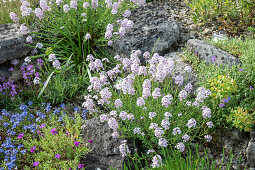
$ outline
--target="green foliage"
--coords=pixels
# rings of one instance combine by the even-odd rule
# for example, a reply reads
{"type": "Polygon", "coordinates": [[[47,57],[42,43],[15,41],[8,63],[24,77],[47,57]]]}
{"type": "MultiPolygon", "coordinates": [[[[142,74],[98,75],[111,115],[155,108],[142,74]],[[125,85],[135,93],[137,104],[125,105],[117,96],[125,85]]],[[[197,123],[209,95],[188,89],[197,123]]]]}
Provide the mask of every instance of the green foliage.
{"type": "Polygon", "coordinates": [[[73,120],[66,115],[63,116],[63,123],[58,121],[58,115],[52,115],[51,118],[44,128],[39,130],[39,138],[35,139],[36,138],[28,138],[23,141],[25,147],[29,152],[32,147],[36,146],[35,152],[31,154],[24,154],[27,158],[24,163],[30,165],[29,168],[35,162],[39,162],[38,168],[59,169],[57,168],[66,169],[71,168],[75,169],[79,163],[79,159],[87,153],[88,149],[84,145],[80,144],[78,146],[74,145],[74,141],[82,142],[82,139],[80,138],[82,121],[80,115],[76,114],[75,120],[73,120]],[[57,134],[52,134],[51,131],[54,128],[56,128],[57,134]],[[62,156],[58,159],[55,157],[58,153],[62,156]]]}
{"type": "Polygon", "coordinates": [[[255,112],[251,114],[246,110],[242,108],[238,107],[236,109],[232,109],[230,114],[227,118],[227,121],[230,122],[231,122],[232,126],[233,126],[241,130],[248,131],[248,132],[252,131],[253,128],[255,124],[255,112]]]}
{"type": "MultiPolygon", "coordinates": [[[[234,39],[227,41],[221,41],[215,42],[211,40],[210,43],[211,43],[239,58],[241,64],[230,67],[226,65],[218,66],[214,64],[206,64],[205,61],[199,61],[199,57],[186,51],[182,56],[183,60],[186,61],[191,62],[193,67],[198,75],[200,85],[204,86],[212,91],[211,102],[210,106],[213,110],[213,119],[216,126],[227,126],[231,125],[236,126],[236,120],[238,116],[231,110],[236,110],[237,107],[244,108],[247,112],[243,119],[247,116],[250,117],[255,110],[255,93],[254,89],[255,83],[255,56],[254,58],[255,53],[254,49],[255,45],[255,40],[248,37],[244,41],[240,38],[234,39]],[[226,104],[226,98],[229,98],[228,102],[226,104]]],[[[246,126],[242,125],[243,129],[246,126]]]]}
{"type": "MultiPolygon", "coordinates": [[[[216,162],[213,158],[208,156],[206,149],[204,149],[204,156],[200,156],[196,144],[196,146],[195,150],[188,148],[187,153],[183,154],[177,151],[173,150],[164,150],[164,152],[162,160],[162,166],[157,168],[152,168],[151,164],[152,160],[147,160],[148,156],[149,155],[144,155],[140,156],[135,152],[134,158],[130,159],[130,161],[126,164],[124,164],[124,168],[125,170],[132,169],[130,165],[134,165],[135,169],[138,170],[143,169],[141,170],[148,169],[155,169],[180,170],[184,170],[205,169],[210,169],[214,170],[221,169],[223,164],[223,161],[226,159],[224,153],[224,149],[223,151],[222,164],[221,162],[220,166],[216,166],[216,162]]],[[[233,153],[231,152],[228,156],[226,167],[226,169],[230,169],[232,163],[233,153]]],[[[149,154],[150,156],[151,157],[157,154],[154,152],[149,154]]]]}
{"type": "MultiPolygon", "coordinates": [[[[34,105],[31,101],[27,105],[23,104],[14,112],[10,112],[6,110],[1,110],[0,129],[0,144],[5,151],[9,150],[8,147],[11,142],[16,156],[12,163],[20,169],[32,169],[34,162],[39,162],[38,169],[57,169],[61,167],[61,169],[68,169],[70,168],[75,169],[78,165],[81,157],[88,153],[89,149],[84,144],[81,137],[81,126],[83,121],[80,114],[80,110],[75,112],[73,116],[72,107],[67,107],[63,104],[58,108],[52,109],[50,103],[38,105],[34,105]],[[17,117],[16,122],[11,121],[15,117],[17,117]],[[55,157],[57,154],[61,154],[60,158],[55,157]],[[10,135],[11,131],[15,134],[10,135]],[[77,141],[78,145],[73,144],[77,141]]],[[[10,161],[3,161],[5,156],[1,151],[0,157],[1,167],[6,165],[5,163],[10,161]]],[[[83,114],[82,118],[85,118],[83,114]]]]}
{"type": "Polygon", "coordinates": [[[59,104],[57,103],[65,102],[71,100],[75,100],[76,97],[84,95],[80,92],[82,92],[86,91],[86,88],[88,84],[89,80],[85,77],[80,76],[76,73],[72,71],[68,71],[68,72],[57,74],[52,77],[48,85],[44,91],[43,96],[45,99],[46,97],[48,101],[54,104],[59,104]]]}
{"type": "MultiPolygon", "coordinates": [[[[20,0],[1,0],[0,3],[0,24],[4,24],[11,23],[13,22],[10,17],[10,13],[13,12],[18,15],[17,16],[19,19],[20,17],[19,23],[23,23],[30,24],[34,22],[32,19],[32,17],[28,17],[26,18],[22,17],[20,8],[21,4],[22,4],[20,0]]],[[[35,8],[37,3],[39,3],[39,0],[27,0],[30,4],[33,9],[35,8]]]]}
{"type": "Polygon", "coordinates": [[[215,23],[220,23],[221,25],[218,29],[223,28],[231,33],[237,34],[241,31],[246,30],[248,26],[250,26],[254,25],[255,19],[255,4],[253,0],[189,0],[185,0],[188,5],[192,10],[192,17],[195,22],[202,21],[205,23],[211,22],[215,23]]]}

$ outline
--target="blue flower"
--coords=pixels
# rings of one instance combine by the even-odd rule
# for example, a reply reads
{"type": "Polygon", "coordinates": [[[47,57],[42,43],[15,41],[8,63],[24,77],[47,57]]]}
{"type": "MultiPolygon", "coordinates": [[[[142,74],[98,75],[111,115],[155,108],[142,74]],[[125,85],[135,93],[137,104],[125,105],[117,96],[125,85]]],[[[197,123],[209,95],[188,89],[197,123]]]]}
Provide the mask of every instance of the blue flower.
{"type": "Polygon", "coordinates": [[[23,111],[29,108],[24,104],[23,105],[21,104],[19,108],[19,109],[23,111]]]}
{"type": "Polygon", "coordinates": [[[23,154],[27,153],[26,152],[26,149],[19,151],[23,154]]]}
{"type": "Polygon", "coordinates": [[[219,107],[224,107],[226,105],[222,103],[221,104],[220,102],[219,107]]]}
{"type": "Polygon", "coordinates": [[[65,108],[65,104],[63,103],[59,106],[63,109],[65,108]]]}
{"type": "Polygon", "coordinates": [[[3,125],[6,129],[9,125],[9,123],[8,122],[4,122],[3,125]]]}
{"type": "Polygon", "coordinates": [[[29,101],[28,104],[30,106],[34,103],[31,101],[29,101]]]}
{"type": "Polygon", "coordinates": [[[74,112],[79,112],[80,111],[79,107],[75,107],[74,110],[74,112]]]}
{"type": "Polygon", "coordinates": [[[57,108],[52,112],[55,114],[59,114],[60,111],[59,108],[57,108]]]}

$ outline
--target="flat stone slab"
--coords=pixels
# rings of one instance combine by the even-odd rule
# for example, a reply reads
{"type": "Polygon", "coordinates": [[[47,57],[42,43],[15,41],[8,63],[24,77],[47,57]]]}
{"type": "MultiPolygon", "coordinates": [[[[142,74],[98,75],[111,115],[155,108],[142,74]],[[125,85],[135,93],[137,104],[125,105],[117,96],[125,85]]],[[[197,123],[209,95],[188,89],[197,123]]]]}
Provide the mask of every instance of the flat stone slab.
{"type": "Polygon", "coordinates": [[[16,59],[23,57],[27,55],[31,49],[27,46],[24,43],[27,36],[28,35],[22,35],[20,31],[20,26],[16,24],[2,24],[4,25],[0,25],[0,64],[1,64],[9,60],[16,59]]]}
{"type": "Polygon", "coordinates": [[[189,51],[191,51],[197,53],[200,58],[201,59],[205,59],[207,63],[215,63],[215,64],[220,65],[222,64],[232,66],[235,64],[239,64],[241,63],[239,59],[236,57],[224,51],[219,48],[207,43],[207,42],[201,40],[195,39],[189,39],[187,43],[189,51]],[[212,59],[213,56],[217,57],[215,58],[217,59],[213,62],[212,59]]]}
{"type": "Polygon", "coordinates": [[[187,36],[183,33],[180,25],[175,21],[173,19],[171,15],[165,9],[170,7],[168,6],[160,6],[153,3],[147,3],[144,7],[140,7],[135,9],[131,12],[131,16],[128,19],[134,22],[134,27],[128,30],[124,37],[120,37],[114,41],[113,46],[113,50],[120,55],[124,55],[125,57],[129,57],[132,50],[136,50],[140,49],[143,53],[148,50],[151,54],[155,44],[157,43],[153,53],[157,53],[162,56],[166,54],[177,50],[180,44],[184,44],[187,40],[187,36]]]}

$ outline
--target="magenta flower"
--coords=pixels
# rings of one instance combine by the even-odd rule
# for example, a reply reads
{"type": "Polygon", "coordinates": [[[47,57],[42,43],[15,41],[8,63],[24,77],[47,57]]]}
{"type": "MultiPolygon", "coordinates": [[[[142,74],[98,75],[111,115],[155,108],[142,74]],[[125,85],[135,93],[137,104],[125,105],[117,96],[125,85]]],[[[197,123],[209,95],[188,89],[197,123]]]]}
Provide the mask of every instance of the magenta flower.
{"type": "Polygon", "coordinates": [[[35,152],[36,147],[35,146],[31,148],[31,151],[32,153],[35,152]]]}
{"type": "Polygon", "coordinates": [[[74,145],[78,146],[80,142],[76,141],[75,140],[74,145]]]}
{"type": "Polygon", "coordinates": [[[214,56],[212,56],[211,61],[214,62],[216,61],[216,57],[214,56]]]}
{"type": "Polygon", "coordinates": [[[43,129],[43,128],[47,125],[43,124],[39,127],[43,129]]]}
{"type": "Polygon", "coordinates": [[[39,162],[35,162],[34,161],[33,166],[36,166],[36,168],[39,164],[39,162]]]}
{"type": "Polygon", "coordinates": [[[83,164],[78,164],[78,168],[82,168],[86,165],[83,164]]]}
{"type": "Polygon", "coordinates": [[[20,136],[16,137],[19,139],[23,138],[24,134],[25,133],[22,133],[18,135],[20,136]]]}
{"type": "Polygon", "coordinates": [[[50,133],[54,135],[55,134],[57,134],[56,128],[51,129],[51,132],[50,133]]]}
{"type": "Polygon", "coordinates": [[[58,159],[63,155],[58,154],[54,156],[57,158],[58,159]]]}
{"type": "Polygon", "coordinates": [[[222,103],[221,104],[220,102],[219,107],[224,107],[226,105],[222,103]]]}
{"type": "Polygon", "coordinates": [[[89,143],[92,143],[94,141],[92,140],[88,140],[89,143]]]}

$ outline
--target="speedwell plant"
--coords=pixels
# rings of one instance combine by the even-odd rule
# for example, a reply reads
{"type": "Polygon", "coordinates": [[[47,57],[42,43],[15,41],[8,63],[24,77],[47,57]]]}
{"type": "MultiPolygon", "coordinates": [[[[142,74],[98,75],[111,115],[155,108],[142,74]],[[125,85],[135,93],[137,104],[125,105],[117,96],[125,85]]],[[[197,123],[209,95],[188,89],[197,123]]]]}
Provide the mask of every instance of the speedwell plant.
{"type": "MultiPolygon", "coordinates": [[[[114,68],[106,72],[97,73],[105,67],[100,67],[96,65],[93,56],[87,56],[90,63],[90,70],[95,72],[95,76],[91,78],[91,84],[88,88],[93,95],[85,96],[86,100],[82,105],[92,114],[99,114],[101,123],[107,121],[109,126],[113,131],[112,137],[117,138],[122,134],[129,137],[142,140],[145,148],[154,150],[162,154],[163,150],[168,148],[175,147],[181,152],[185,151],[185,146],[191,141],[195,139],[201,139],[210,142],[212,138],[209,134],[210,129],[214,126],[211,120],[211,109],[206,106],[206,100],[211,94],[210,90],[200,87],[196,90],[194,90],[192,84],[185,81],[185,77],[189,76],[192,67],[186,67],[186,76],[175,74],[175,62],[173,58],[168,59],[160,56],[155,52],[151,58],[150,52],[145,52],[143,56],[146,62],[146,66],[142,66],[140,60],[141,50],[133,50],[130,58],[122,58],[118,55],[114,57],[121,63],[114,68]],[[99,105],[109,111],[109,114],[100,114],[97,109],[98,104],[99,105]],[[192,100],[191,95],[195,91],[196,98],[192,100]]],[[[124,142],[120,147],[120,151],[125,157],[130,151],[124,142]]]]}

